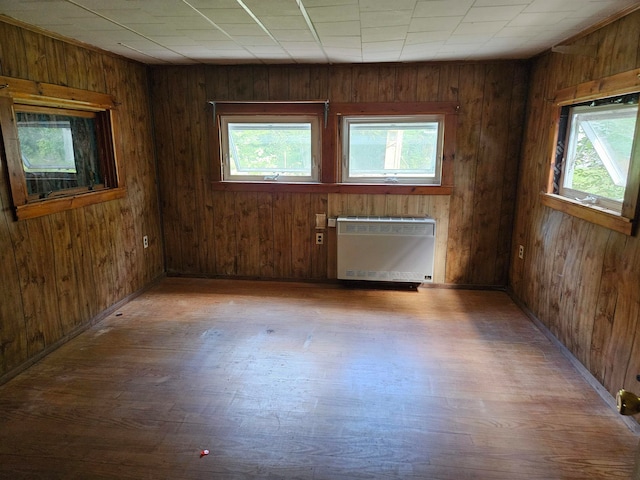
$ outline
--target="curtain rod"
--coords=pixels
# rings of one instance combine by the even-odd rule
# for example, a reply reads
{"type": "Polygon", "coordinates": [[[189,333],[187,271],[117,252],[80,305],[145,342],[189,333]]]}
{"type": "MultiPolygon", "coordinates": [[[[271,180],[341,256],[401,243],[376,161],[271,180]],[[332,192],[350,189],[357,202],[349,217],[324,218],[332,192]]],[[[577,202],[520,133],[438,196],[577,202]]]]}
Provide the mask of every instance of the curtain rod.
{"type": "Polygon", "coordinates": [[[207,102],[212,105],[214,118],[216,114],[216,105],[219,104],[324,104],[324,127],[327,127],[328,120],[329,100],[305,100],[283,101],[270,100],[266,101],[238,100],[222,100],[218,101],[210,100],[207,102]]]}

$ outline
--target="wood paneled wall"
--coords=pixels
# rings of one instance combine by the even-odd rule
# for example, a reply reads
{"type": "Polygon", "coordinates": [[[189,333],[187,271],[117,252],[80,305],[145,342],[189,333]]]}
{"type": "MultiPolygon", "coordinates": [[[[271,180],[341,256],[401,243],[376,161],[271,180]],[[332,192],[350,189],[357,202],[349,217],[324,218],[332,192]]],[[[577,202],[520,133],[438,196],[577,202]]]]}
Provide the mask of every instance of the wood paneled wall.
{"type": "Polygon", "coordinates": [[[640,33],[640,10],[575,42],[575,46],[586,46],[585,55],[549,53],[537,59],[532,72],[528,111],[521,169],[519,179],[510,282],[515,293],[533,312],[612,394],[623,386],[633,391],[640,390],[640,385],[635,378],[640,372],[640,335],[638,331],[640,315],[640,240],[637,235],[630,237],[541,206],[539,193],[544,190],[549,173],[550,134],[553,127],[551,99],[556,90],[640,67],[639,37],[640,33]],[[518,245],[525,245],[525,259],[520,261],[516,254],[518,245]],[[596,57],[588,54],[597,50],[596,57]]]}
{"type": "Polygon", "coordinates": [[[434,63],[429,64],[334,66],[226,66],[158,67],[152,69],[151,93],[154,112],[167,271],[174,274],[306,279],[335,278],[335,231],[328,229],[328,242],[317,247],[313,239],[315,214],[431,215],[437,220],[436,283],[506,285],[509,261],[516,181],[529,67],[517,61],[469,64],[434,63]],[[211,188],[214,149],[218,148],[213,134],[212,109],[207,100],[328,100],[338,102],[385,102],[456,101],[460,103],[454,172],[454,193],[450,196],[372,195],[304,193],[221,192],[211,188]]]}
{"type": "Polygon", "coordinates": [[[110,306],[148,284],[163,272],[163,259],[150,112],[147,90],[148,82],[146,67],[108,55],[76,46],[0,21],[0,75],[8,76],[113,94],[119,104],[117,136],[121,142],[127,189],[127,198],[29,220],[15,221],[12,214],[5,158],[0,155],[0,378],[81,328],[110,306]],[[149,249],[143,249],[142,237],[146,234],[150,240],[149,249]]]}

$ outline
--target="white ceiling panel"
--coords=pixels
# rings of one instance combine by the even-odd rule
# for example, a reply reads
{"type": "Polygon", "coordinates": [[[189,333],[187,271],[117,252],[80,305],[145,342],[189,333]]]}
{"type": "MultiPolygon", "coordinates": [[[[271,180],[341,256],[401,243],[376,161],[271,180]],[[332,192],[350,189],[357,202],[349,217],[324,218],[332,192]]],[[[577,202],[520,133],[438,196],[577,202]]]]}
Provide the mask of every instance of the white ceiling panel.
{"type": "Polygon", "coordinates": [[[640,7],[638,0],[0,0],[0,14],[149,64],[234,63],[302,63],[377,62],[529,58],[620,12],[640,7]]]}
{"type": "Polygon", "coordinates": [[[388,11],[414,9],[416,4],[416,0],[391,0],[393,1],[385,0],[360,0],[358,3],[361,10],[364,11],[388,11]]]}
{"type": "Polygon", "coordinates": [[[467,14],[469,10],[474,4],[474,0],[457,0],[453,1],[449,0],[433,0],[431,1],[418,1],[415,8],[414,15],[416,17],[430,17],[453,16],[463,16],[467,14]]]}
{"type": "Polygon", "coordinates": [[[395,10],[397,11],[385,12],[382,14],[379,12],[362,12],[360,15],[361,28],[374,28],[396,26],[409,26],[412,16],[412,10],[395,10]]]}
{"type": "Polygon", "coordinates": [[[493,7],[472,7],[467,13],[464,18],[464,22],[476,22],[501,21],[510,21],[517,17],[524,10],[524,6],[520,5],[515,6],[493,7]]]}

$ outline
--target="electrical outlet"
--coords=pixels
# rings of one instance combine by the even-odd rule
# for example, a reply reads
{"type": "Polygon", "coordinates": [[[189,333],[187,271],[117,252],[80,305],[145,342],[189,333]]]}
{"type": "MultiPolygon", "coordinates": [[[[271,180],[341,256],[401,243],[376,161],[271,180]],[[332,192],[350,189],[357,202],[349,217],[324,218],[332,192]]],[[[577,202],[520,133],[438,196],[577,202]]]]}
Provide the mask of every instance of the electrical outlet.
{"type": "Polygon", "coordinates": [[[318,245],[322,245],[324,242],[324,233],[316,233],[315,236],[315,243],[318,245]]]}
{"type": "Polygon", "coordinates": [[[525,258],[524,257],[524,247],[523,245],[519,245],[518,253],[518,257],[521,259],[525,258]]]}
{"type": "Polygon", "coordinates": [[[144,235],[146,236],[143,236],[143,245],[145,249],[148,248],[149,245],[148,236],[144,235]]]}

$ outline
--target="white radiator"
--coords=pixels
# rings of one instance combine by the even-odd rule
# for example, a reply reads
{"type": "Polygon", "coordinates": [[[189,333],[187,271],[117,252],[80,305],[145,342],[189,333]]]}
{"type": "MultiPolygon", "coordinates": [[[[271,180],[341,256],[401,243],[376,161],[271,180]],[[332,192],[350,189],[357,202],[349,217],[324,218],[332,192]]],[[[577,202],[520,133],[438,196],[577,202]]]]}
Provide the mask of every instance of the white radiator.
{"type": "Polygon", "coordinates": [[[428,217],[388,217],[366,216],[339,216],[337,220],[337,279],[416,283],[431,282],[433,278],[433,272],[435,241],[435,220],[428,217]]]}

